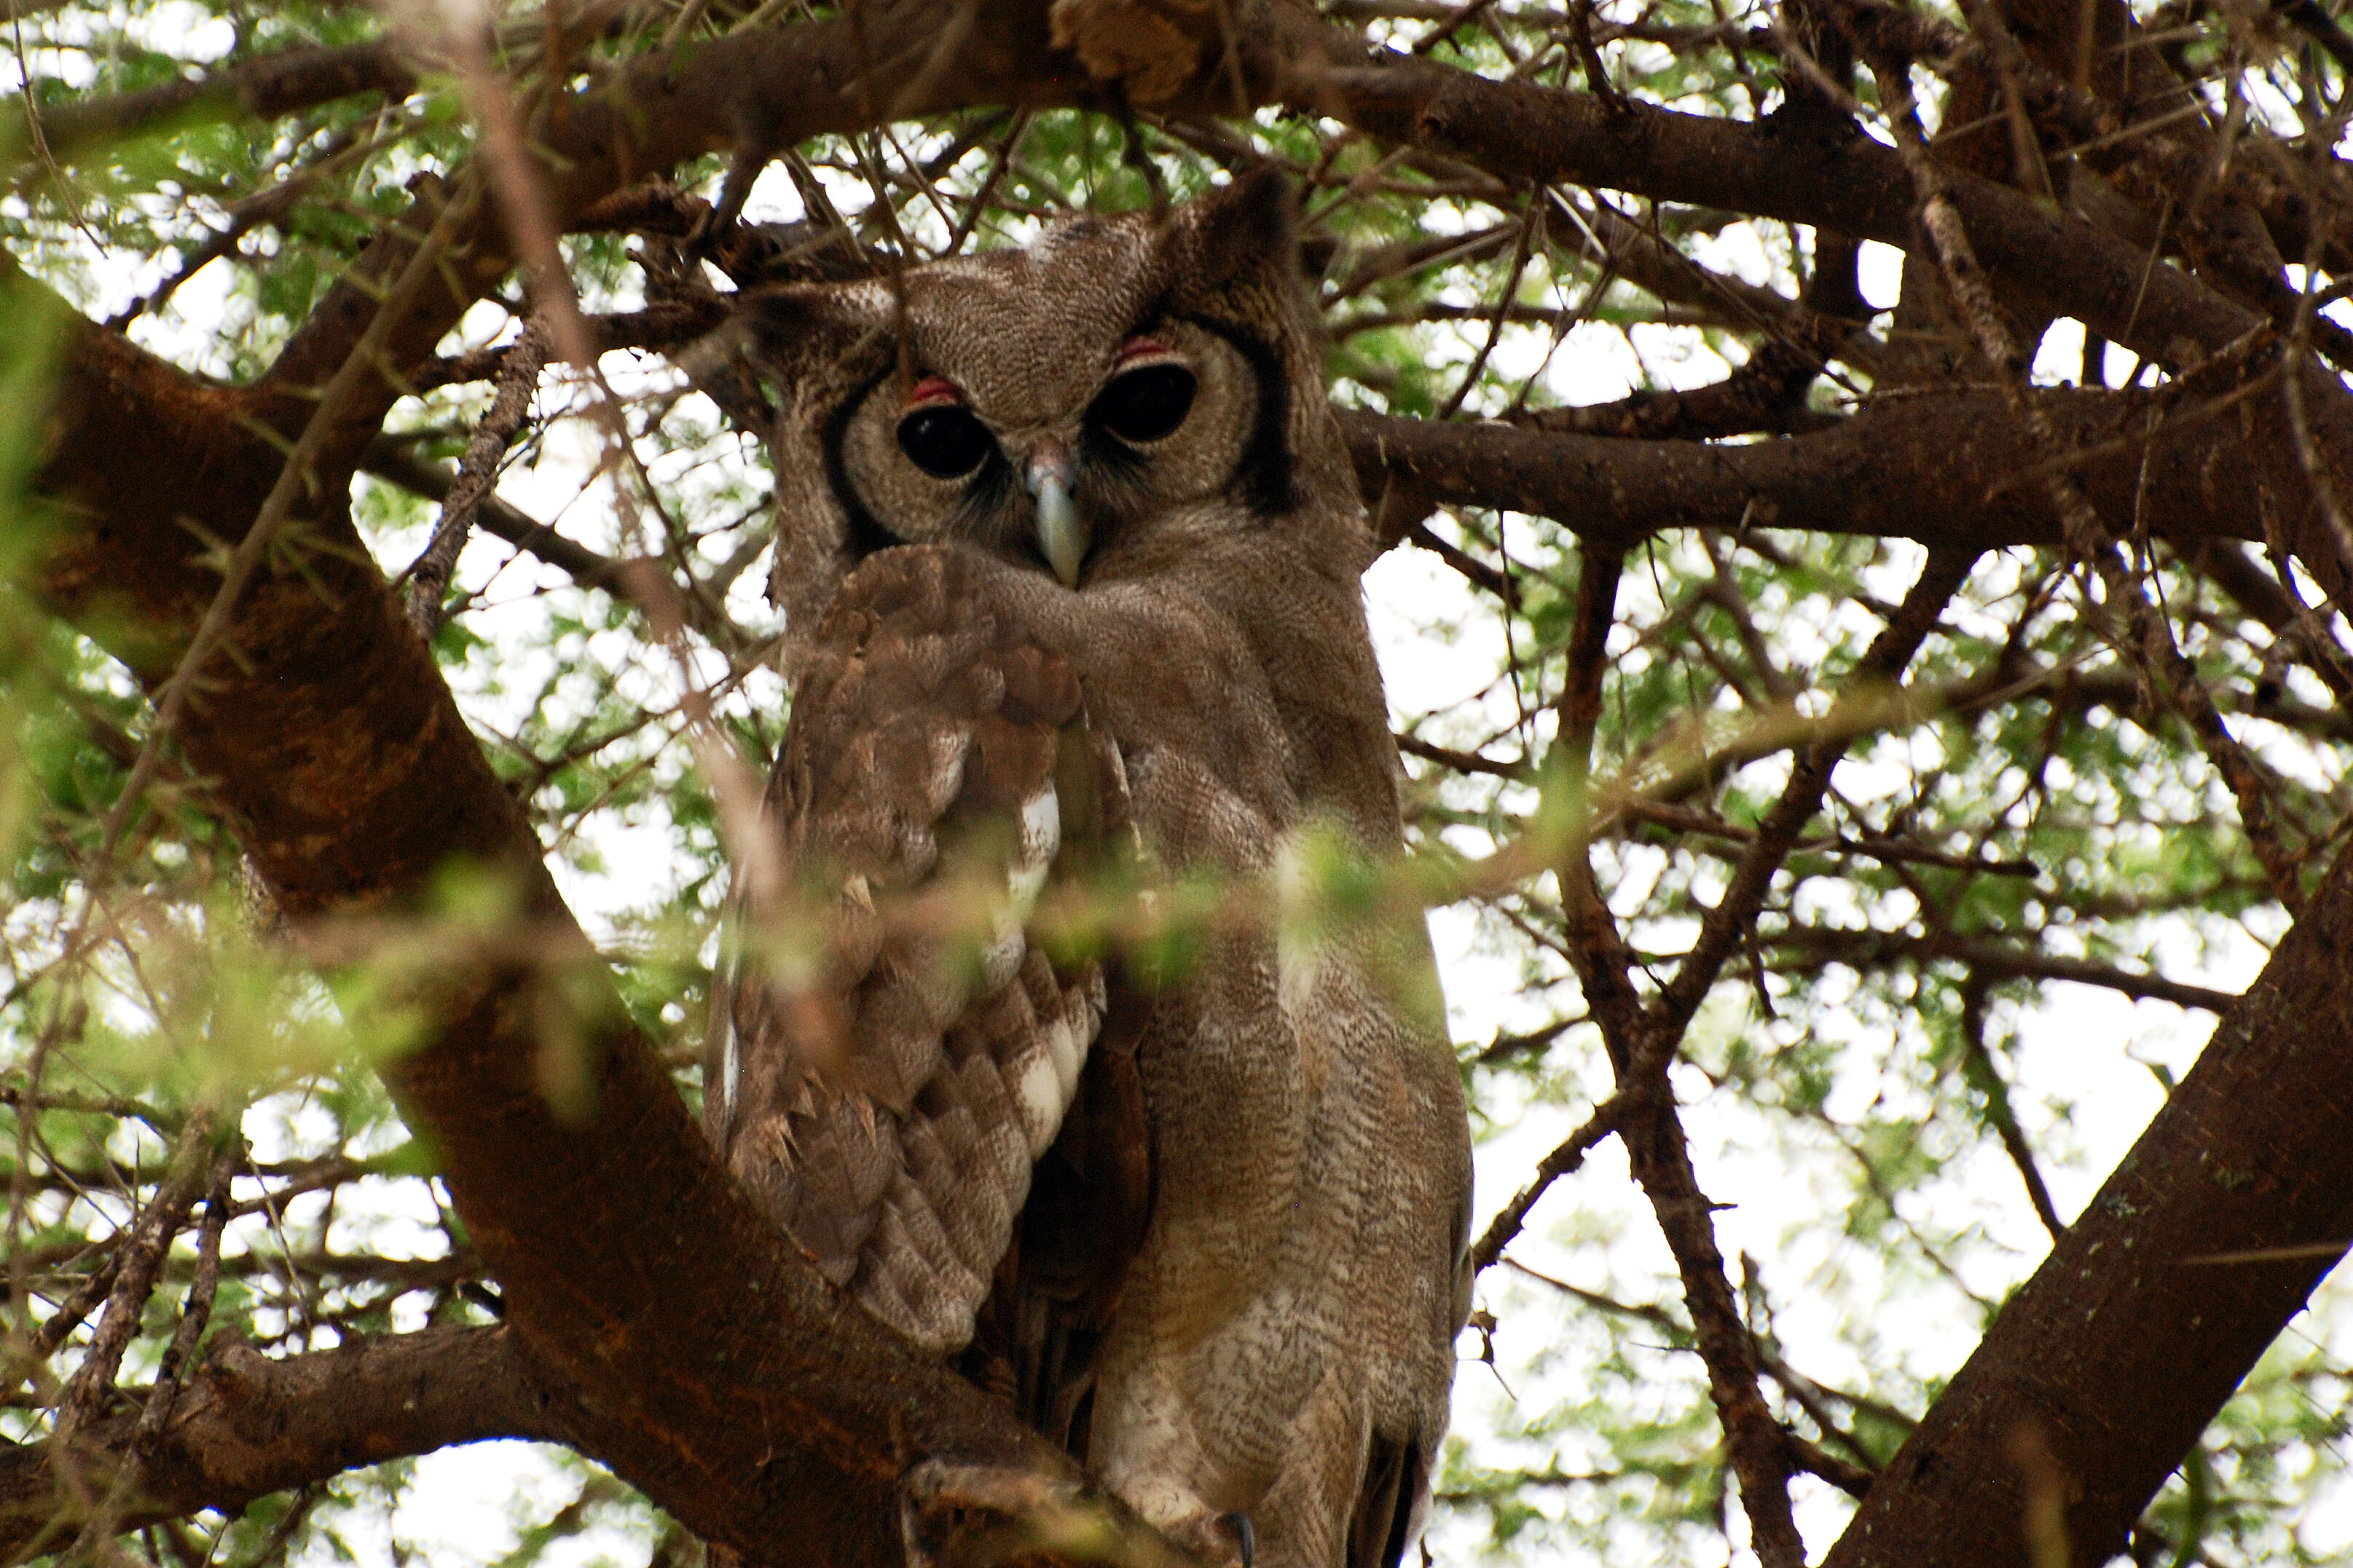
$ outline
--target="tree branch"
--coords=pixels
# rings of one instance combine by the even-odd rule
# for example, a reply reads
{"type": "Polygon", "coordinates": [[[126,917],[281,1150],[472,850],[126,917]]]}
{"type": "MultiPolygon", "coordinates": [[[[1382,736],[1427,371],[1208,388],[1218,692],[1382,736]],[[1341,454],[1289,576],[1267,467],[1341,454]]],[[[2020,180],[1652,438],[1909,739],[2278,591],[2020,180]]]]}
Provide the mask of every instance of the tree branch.
{"type": "MultiPolygon", "coordinates": [[[[272,1360],[236,1338],[218,1343],[179,1394],[145,1470],[142,1489],[114,1522],[123,1531],[209,1508],[234,1513],[257,1498],[383,1460],[498,1436],[571,1441],[574,1413],[543,1389],[507,1329],[437,1328],[396,1337],[356,1339],[332,1350],[272,1360]]],[[[13,1559],[71,1540],[84,1521],[82,1498],[100,1492],[129,1458],[138,1418],[134,1412],[95,1421],[78,1438],[78,1459],[89,1485],[78,1495],[59,1473],[51,1442],[0,1447],[0,1549],[13,1559]]]]}
{"type": "MultiPolygon", "coordinates": [[[[437,1149],[459,1214],[505,1296],[509,1327],[551,1386],[578,1390],[584,1414],[571,1438],[697,1531],[767,1562],[789,1541],[796,1563],[897,1564],[900,1476],[927,1456],[1007,1466],[1075,1484],[1075,1468],[984,1393],[859,1312],[776,1235],[714,1159],[666,1070],[632,1025],[595,952],[563,906],[522,812],[494,774],[351,524],[346,491],[323,488],[286,527],[280,552],[237,600],[223,637],[239,655],[206,665],[206,702],[190,709],[177,736],[193,767],[207,776],[279,908],[295,921],[340,910],[419,907],[442,867],[461,863],[508,879],[546,958],[440,952],[417,985],[426,1037],[385,1072],[406,1118],[437,1149]]],[[[216,398],[121,336],[71,320],[38,487],[70,506],[34,577],[38,591],[152,685],[170,676],[219,583],[197,558],[204,536],[239,538],[284,463],[216,398]]],[[[19,281],[4,290],[10,310],[57,312],[55,298],[19,281]]]]}
{"type": "MultiPolygon", "coordinates": [[[[485,531],[567,573],[581,587],[616,587],[621,563],[564,536],[554,529],[530,517],[492,493],[480,500],[478,520],[485,531]]],[[[418,458],[406,442],[379,438],[367,448],[360,470],[417,495],[445,503],[459,477],[453,470],[418,458]]]]}
{"type": "MultiPolygon", "coordinates": [[[[1374,499],[1397,483],[1436,503],[1518,511],[1552,518],[1586,538],[1621,542],[1666,527],[1775,527],[1900,538],[1968,550],[2062,543],[2062,521],[2042,486],[2018,482],[2052,457],[2009,419],[2000,399],[1987,393],[1906,395],[1805,435],[1736,445],[1626,439],[1491,424],[1430,421],[1344,410],[1342,417],[1363,493],[1374,499]]],[[[2135,394],[2041,391],[2085,490],[2107,515],[2139,516],[2150,532],[2189,549],[2214,538],[2260,541],[2265,484],[2284,524],[2301,535],[2327,528],[2313,496],[2292,494],[2232,420],[2187,414],[2148,434],[2147,401],[2135,394]]]]}
{"type": "Polygon", "coordinates": [[[2353,1146],[2343,1134],[2353,1110],[2353,854],[2336,861],[2251,990],[2226,1012],[2195,1067],[2028,1284],[2007,1304],[1975,1352],[1884,1472],[1826,1562],[1826,1568],[1989,1568],[2028,1561],[2024,1484],[2005,1450],[2012,1433],[2041,1429],[2067,1483],[2066,1533],[2078,1564],[2099,1563],[2125,1549],[2128,1530],[2208,1422],[2345,1250],[2353,1225],[2353,1146]],[[2226,1247],[2238,1261],[2202,1262],[2226,1247]]]}
{"type": "MultiPolygon", "coordinates": [[[[1313,85],[1302,79],[1303,103],[1393,144],[1426,147],[1514,180],[1606,187],[1670,202],[1725,209],[1817,226],[1907,249],[1915,248],[1911,184],[1896,151],[1859,133],[1839,138],[1787,134],[1772,122],[1746,123],[1633,105],[1622,115],[1589,95],[1484,78],[1459,69],[1379,53],[1359,66],[1331,68],[1313,85]]],[[[2019,191],[1955,172],[1952,193],[1986,264],[2114,341],[2178,363],[2177,338],[2211,354],[2244,336],[2261,319],[2079,217],[2038,205],[2019,191]]]]}
{"type": "Polygon", "coordinates": [[[1962,963],[1987,979],[2012,978],[2064,981],[2108,989],[2137,1000],[2154,1000],[2224,1015],[2241,997],[2223,991],[2120,968],[2096,961],[2031,950],[1992,935],[1915,934],[1816,927],[1789,927],[1761,937],[1767,951],[1810,964],[1835,962],[1860,968],[1906,961],[1962,963]]]}
{"type": "MultiPolygon", "coordinates": [[[[1623,115],[1587,95],[1485,78],[1419,59],[1366,52],[1360,41],[1282,0],[1258,0],[1240,27],[1240,73],[1208,70],[1166,106],[1168,113],[1231,111],[1235,97],[1330,113],[1383,140],[1461,157],[1514,182],[1575,183],[1781,218],[1913,247],[1911,187],[1896,152],[1862,136],[1828,139],[1637,106],[1623,115]]],[[[568,224],[615,191],[719,147],[733,150],[743,166],[813,134],[860,128],[876,112],[897,118],[989,103],[1029,108],[1104,102],[1109,90],[1050,46],[1042,4],[987,5],[944,60],[935,8],[921,0],[895,0],[860,12],[879,80],[904,79],[918,92],[871,108],[845,26],[826,21],[699,42],[691,51],[642,55],[552,106],[533,134],[552,162],[546,186],[557,218],[568,224]]],[[[2171,364],[2239,343],[2263,319],[2123,241],[2007,188],[1956,172],[1951,191],[1986,266],[2113,340],[2171,364]]],[[[315,384],[343,357],[418,226],[413,216],[372,248],[290,341],[269,379],[290,393],[315,384]]],[[[417,365],[463,311],[512,268],[506,237],[486,216],[475,233],[459,237],[451,284],[392,333],[392,364],[417,365]]],[[[2322,450],[2353,452],[2353,401],[2332,381],[2316,376],[2311,388],[2322,450]]],[[[362,447],[401,389],[387,378],[373,408],[355,408],[343,454],[362,447]]],[[[2323,539],[2299,521],[2290,529],[2301,554],[2334,563],[2323,539]]],[[[290,398],[268,404],[272,420],[290,420],[290,398]]],[[[2268,443],[2238,457],[2269,465],[2268,443]]]]}
{"type": "MultiPolygon", "coordinates": [[[[84,153],[104,155],[126,137],[165,134],[246,117],[268,120],[364,92],[381,92],[397,100],[416,90],[417,74],[392,44],[377,43],[288,49],[216,70],[139,89],[40,109],[40,124],[50,155],[64,163],[84,153]]],[[[21,95],[0,104],[0,169],[14,170],[26,153],[26,108],[21,95]]]]}

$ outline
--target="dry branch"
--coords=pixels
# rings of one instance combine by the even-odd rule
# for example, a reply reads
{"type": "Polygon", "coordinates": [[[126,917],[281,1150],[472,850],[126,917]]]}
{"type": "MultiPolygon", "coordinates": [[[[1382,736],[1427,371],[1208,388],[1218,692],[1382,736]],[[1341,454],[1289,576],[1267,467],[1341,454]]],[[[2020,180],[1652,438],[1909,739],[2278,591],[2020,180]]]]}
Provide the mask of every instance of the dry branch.
{"type": "MultiPolygon", "coordinates": [[[[271,1360],[234,1338],[217,1344],[181,1390],[148,1458],[139,1490],[114,1522],[124,1530],[210,1508],[234,1513],[254,1499],[385,1459],[496,1436],[569,1440],[575,1416],[540,1387],[505,1329],[433,1329],[395,1338],[353,1340],[334,1350],[271,1360]]],[[[51,1442],[0,1447],[0,1551],[17,1558],[40,1541],[62,1545],[86,1522],[83,1505],[58,1471],[51,1442]]],[[[100,1481],[129,1462],[139,1417],[127,1414],[93,1422],[79,1438],[85,1470],[100,1481]]]]}
{"type": "Polygon", "coordinates": [[[2004,1451],[2010,1434],[2031,1426],[2045,1433],[2067,1486],[2066,1531],[2078,1563],[2099,1563],[2125,1548],[2126,1532],[2208,1421],[2340,1256],[2353,1232],[2353,1145],[2343,1134],[2353,1113],[2353,856],[2343,856],[2326,872],[2302,915],[2249,992],[2227,1011],[2189,1076],[2028,1284],[2005,1307],[1984,1340],[1885,1471],[1827,1561],[1825,1568],[2004,1568],[2027,1560],[2022,1481],[2004,1451]],[[2218,1250],[2218,1238],[2251,1260],[2202,1268],[2195,1260],[2218,1250]]]}

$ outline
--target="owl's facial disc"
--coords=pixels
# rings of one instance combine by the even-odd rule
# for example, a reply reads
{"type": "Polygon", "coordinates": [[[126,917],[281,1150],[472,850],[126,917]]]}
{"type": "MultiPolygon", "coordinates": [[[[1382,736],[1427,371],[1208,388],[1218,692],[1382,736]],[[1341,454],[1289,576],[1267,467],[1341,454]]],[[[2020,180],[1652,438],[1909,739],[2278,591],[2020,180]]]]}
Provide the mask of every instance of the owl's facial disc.
{"type": "Polygon", "coordinates": [[[961,542],[1044,572],[1074,590],[1100,573],[1119,579],[1180,557],[1187,537],[1237,526],[1228,492],[1244,479],[1270,396],[1255,363],[1214,324],[1170,314],[1100,331],[1080,316],[1042,341],[977,333],[972,323],[997,319],[959,296],[959,315],[934,325],[921,294],[910,305],[916,367],[903,377],[878,353],[826,431],[828,478],[848,518],[848,541],[858,556],[902,543],[961,542]]]}

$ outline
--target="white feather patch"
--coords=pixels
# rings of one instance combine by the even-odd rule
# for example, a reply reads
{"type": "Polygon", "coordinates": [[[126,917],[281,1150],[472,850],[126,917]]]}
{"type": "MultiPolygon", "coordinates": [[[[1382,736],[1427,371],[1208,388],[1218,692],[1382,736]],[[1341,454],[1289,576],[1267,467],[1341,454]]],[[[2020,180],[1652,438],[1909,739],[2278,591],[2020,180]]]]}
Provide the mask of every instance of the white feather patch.
{"type": "Polygon", "coordinates": [[[992,941],[981,956],[982,981],[980,988],[984,994],[992,994],[1010,983],[1018,973],[1027,952],[1027,944],[1018,917],[1007,918],[1001,915],[993,923],[992,941]]]}
{"type": "Polygon", "coordinates": [[[1031,1160],[1038,1159],[1053,1142],[1069,1103],[1070,1084],[1061,1078],[1059,1063],[1050,1050],[1035,1052],[1023,1066],[1015,1091],[1019,1113],[1031,1160]]]}
{"type": "Polygon", "coordinates": [[[966,758],[971,742],[970,731],[959,727],[934,737],[932,744],[931,773],[926,784],[927,805],[934,815],[944,812],[961,792],[966,758]]]}
{"type": "Polygon", "coordinates": [[[1030,866],[1016,862],[1009,867],[1008,875],[1010,923],[1018,928],[1034,908],[1049,874],[1050,867],[1045,861],[1030,866]]]}
{"type": "Polygon", "coordinates": [[[741,1070],[739,1040],[732,1017],[722,1021],[721,1026],[724,1031],[722,1079],[720,1089],[719,1125],[723,1134],[731,1129],[739,1089],[741,1070]]]}
{"type": "Polygon", "coordinates": [[[1008,874],[1015,901],[1026,915],[1040,890],[1060,845],[1059,796],[1050,781],[1041,792],[1023,804],[1018,816],[1017,847],[1008,874]]]}
{"type": "Polygon", "coordinates": [[[1084,1045],[1066,1017],[1056,1017],[1046,1030],[1047,1059],[1060,1086],[1060,1091],[1065,1104],[1075,1091],[1085,1052],[1084,1045]]]}

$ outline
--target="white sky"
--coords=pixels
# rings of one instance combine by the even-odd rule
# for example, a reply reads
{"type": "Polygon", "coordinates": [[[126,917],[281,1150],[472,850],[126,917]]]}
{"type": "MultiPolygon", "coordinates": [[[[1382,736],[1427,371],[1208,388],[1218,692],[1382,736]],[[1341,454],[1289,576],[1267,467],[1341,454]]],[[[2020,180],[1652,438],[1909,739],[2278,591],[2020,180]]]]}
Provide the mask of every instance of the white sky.
{"type": "MultiPolygon", "coordinates": [[[[2152,1063],[2180,1072],[2195,1056],[2210,1021],[2159,1003],[2133,1004],[2104,990],[2054,984],[2021,1023],[2013,1071],[2031,1137],[2054,1132],[2034,1120],[2046,1101],[2075,1108],[2063,1135],[2082,1154],[2045,1171],[2063,1217],[2077,1211],[2162,1101],[2152,1063]]],[[[491,1562],[516,1544],[518,1525],[543,1520],[573,1496],[577,1485],[533,1446],[497,1443],[424,1458],[396,1511],[399,1534],[435,1565],[491,1562]]],[[[1492,681],[1499,650],[1430,637],[1426,624],[1459,618],[1470,597],[1461,582],[1431,556],[1398,549],[1366,575],[1367,601],[1394,710],[1402,715],[1448,707],[1492,681]]],[[[1704,1190],[1739,1202],[1716,1218],[1720,1246],[1728,1258],[1747,1251],[1767,1261],[1768,1279],[1800,1280],[1826,1260],[1786,1257],[1784,1241],[1833,1200],[1813,1172],[1791,1164],[1687,1089],[1693,1151],[1704,1190]]],[[[1483,1282],[1482,1300],[1499,1309],[1501,1378],[1468,1363],[1458,1382],[1458,1430],[1482,1432],[1520,1408],[1540,1411],[1576,1383],[1574,1365],[1545,1364],[1544,1348],[1567,1321],[1540,1291],[1506,1282],[1497,1270],[1483,1282]]],[[[1550,1227],[1566,1212],[1616,1204],[1625,1222],[1607,1247],[1634,1272],[1657,1271],[1664,1252],[1612,1146],[1539,1205],[1513,1253],[1533,1266],[1585,1283],[1591,1233],[1563,1237],[1550,1227]]],[[[1615,331],[1590,329],[1552,363],[1552,386],[1568,403],[1616,399],[1642,380],[1689,386],[1718,379],[1726,368],[1691,332],[1641,329],[1641,363],[1615,331]]],[[[1487,951],[1470,915],[1450,909],[1432,918],[1457,1039],[1482,1039],[1529,1021],[1517,963],[1487,951]]],[[[1582,1119],[1584,1101],[1495,1106],[1501,1128],[1478,1151],[1479,1226],[1510,1196],[1544,1152],[1582,1119]]],[[[611,828],[597,835],[607,868],[596,877],[562,872],[567,896],[592,931],[673,874],[663,833],[611,828]]],[[[1797,1364],[1832,1381],[1843,1371],[1828,1349],[1852,1298],[1778,1289],[1778,1326],[1797,1364]]],[[[140,321],[133,332],[151,346],[185,356],[231,302],[229,268],[217,265],[183,288],[167,319],[140,321]]],[[[1925,1373],[1950,1371],[1972,1345],[1975,1332],[1952,1312],[1922,1311],[1878,1325],[1925,1373]]],[[[2184,939],[2164,966],[2169,976],[2236,991],[2252,980],[2263,954],[2252,941],[2211,947],[2184,939]]],[[[1985,1163],[1987,1229],[2019,1258],[2039,1257],[2044,1242],[2006,1163],[1985,1163]]],[[[577,471],[560,458],[509,474],[501,491],[533,515],[551,520],[577,491],[577,471]]],[[[554,1546],[545,1560],[560,1568],[605,1561],[635,1563],[643,1551],[633,1533],[606,1526],[554,1546]]],[[[2353,1489],[2341,1483],[2304,1527],[2313,1550],[2353,1556],[2353,1489]]],[[[1766,283],[1773,268],[1745,228],[1734,228],[1704,257],[1711,264],[1766,283]]],[[[157,263],[125,258],[97,273],[101,308],[116,306],[153,284],[157,263]]],[[[1801,1489],[1800,1521],[1816,1552],[1835,1537],[1847,1506],[1822,1488],[1801,1489]]],[[[1865,246],[1863,293],[1883,308],[1895,299],[1901,258],[1883,246],[1865,246]]],[[[1479,1525],[1440,1521],[1431,1542],[1441,1562],[1473,1559],[1479,1525]]],[[[2067,322],[2044,345],[2045,363],[2072,365],[2080,337],[2067,322]]],[[[388,1531],[359,1545],[364,1568],[392,1568],[396,1557],[388,1531]]],[[[521,605],[533,568],[523,563],[491,598],[521,605]]],[[[754,203],[789,206],[774,170],[754,203]]],[[[566,530],[589,539],[610,520],[577,514],[566,530]]],[[[419,541],[391,539],[382,548],[396,567],[419,541]]],[[[503,549],[478,543],[470,582],[503,549]]],[[[257,1154],[268,1158],[279,1131],[256,1125],[257,1154]]],[[[2353,1337],[2337,1323],[2338,1361],[2353,1353],[2353,1337]]],[[[167,33],[176,12],[167,5],[156,15],[167,33]]],[[[1987,1278],[1980,1288],[1998,1292],[2009,1279],[1987,1278]]]]}

